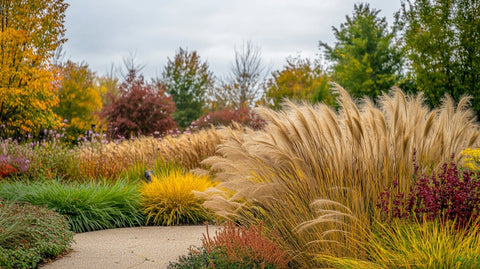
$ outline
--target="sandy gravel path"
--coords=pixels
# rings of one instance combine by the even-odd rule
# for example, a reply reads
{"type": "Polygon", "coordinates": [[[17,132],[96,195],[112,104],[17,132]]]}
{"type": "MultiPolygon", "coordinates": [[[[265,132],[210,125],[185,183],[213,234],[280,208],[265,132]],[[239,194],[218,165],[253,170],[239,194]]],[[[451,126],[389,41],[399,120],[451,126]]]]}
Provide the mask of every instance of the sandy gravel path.
{"type": "MultiPolygon", "coordinates": [[[[202,234],[206,232],[206,228],[203,224],[196,226],[151,227],[140,227],[113,229],[76,234],[74,237],[75,243],[72,245],[73,251],[60,259],[42,267],[46,269],[73,269],[77,268],[102,269],[114,269],[130,268],[134,269],[147,268],[166,268],[170,261],[175,261],[179,255],[187,254],[189,246],[201,246],[201,242],[202,234]]],[[[211,236],[218,227],[209,226],[211,236]]]]}

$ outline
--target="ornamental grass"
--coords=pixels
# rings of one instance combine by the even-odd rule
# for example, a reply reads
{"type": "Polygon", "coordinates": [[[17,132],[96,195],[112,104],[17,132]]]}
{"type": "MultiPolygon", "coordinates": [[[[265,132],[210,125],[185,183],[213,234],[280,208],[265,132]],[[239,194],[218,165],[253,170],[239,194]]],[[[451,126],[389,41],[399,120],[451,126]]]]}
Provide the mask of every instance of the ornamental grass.
{"type": "Polygon", "coordinates": [[[159,139],[152,137],[143,137],[134,139],[119,141],[114,141],[105,144],[99,143],[87,143],[81,148],[80,159],[80,170],[82,175],[87,178],[108,178],[114,180],[133,166],[138,165],[145,167],[151,167],[160,160],[166,163],[176,163],[188,169],[192,169],[198,167],[201,161],[206,158],[213,155],[216,147],[220,142],[223,136],[222,131],[213,129],[209,129],[190,134],[185,133],[175,137],[169,136],[159,139]]]}
{"type": "Polygon", "coordinates": [[[203,222],[212,218],[213,214],[202,206],[203,200],[195,197],[192,191],[204,191],[208,188],[216,186],[208,176],[196,176],[188,172],[186,173],[180,170],[176,169],[162,175],[157,175],[153,177],[152,182],[148,183],[143,183],[140,191],[141,197],[142,211],[146,216],[147,224],[160,225],[198,224],[203,222]]]}
{"type": "Polygon", "coordinates": [[[125,181],[121,180],[111,183],[96,183],[92,182],[84,183],[64,183],[58,181],[36,182],[31,183],[19,181],[9,183],[5,183],[0,186],[0,198],[7,200],[11,200],[23,202],[27,202],[34,205],[45,206],[49,209],[57,212],[66,217],[72,231],[77,232],[84,232],[111,228],[139,226],[143,224],[144,220],[140,210],[140,203],[138,189],[136,185],[127,184],[125,181]]]}
{"type": "Polygon", "coordinates": [[[473,111],[468,108],[469,99],[464,97],[456,105],[450,97],[445,97],[440,108],[431,110],[425,105],[423,94],[407,95],[397,88],[379,97],[376,104],[369,99],[353,100],[344,89],[338,86],[334,89],[338,95],[338,111],[324,104],[317,105],[286,103],[283,111],[260,108],[259,115],[268,122],[263,131],[248,130],[243,133],[232,131],[218,148],[216,156],[206,159],[203,164],[210,167],[220,185],[196,195],[207,200],[204,205],[218,214],[248,227],[263,222],[267,232],[277,232],[280,238],[279,243],[281,247],[290,251],[293,267],[313,268],[324,265],[314,258],[320,253],[335,257],[351,257],[355,259],[367,259],[369,254],[363,246],[369,239],[368,233],[375,219],[380,218],[380,211],[376,206],[383,188],[396,181],[398,191],[405,192],[412,185],[413,155],[415,149],[419,166],[432,170],[450,159],[451,154],[458,157],[463,149],[479,146],[479,127],[475,120],[473,111]]]}

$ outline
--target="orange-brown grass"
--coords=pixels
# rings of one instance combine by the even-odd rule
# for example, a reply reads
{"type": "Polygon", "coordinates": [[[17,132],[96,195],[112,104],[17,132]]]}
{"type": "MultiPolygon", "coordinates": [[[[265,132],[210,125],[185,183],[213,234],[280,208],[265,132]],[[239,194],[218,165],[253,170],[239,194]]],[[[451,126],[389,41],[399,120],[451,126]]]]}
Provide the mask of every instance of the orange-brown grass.
{"type": "Polygon", "coordinates": [[[260,266],[257,268],[264,268],[267,266],[280,269],[283,268],[288,268],[288,264],[289,260],[285,252],[273,241],[266,237],[262,232],[262,226],[261,222],[258,226],[252,226],[248,228],[237,226],[232,221],[227,221],[221,230],[215,232],[213,238],[210,237],[207,224],[207,233],[203,235],[202,244],[208,254],[215,252],[219,253],[219,258],[233,264],[242,264],[246,268],[254,268],[255,265],[260,266]]]}
{"type": "Polygon", "coordinates": [[[200,162],[205,158],[213,155],[216,147],[220,142],[223,136],[222,131],[213,129],[203,130],[193,134],[183,134],[177,137],[167,136],[161,140],[151,137],[143,137],[132,140],[125,140],[117,144],[113,142],[106,144],[97,143],[84,145],[81,152],[80,169],[82,174],[88,178],[105,178],[116,179],[121,173],[126,171],[135,165],[142,167],[152,167],[159,159],[167,163],[176,163],[188,169],[192,169],[198,167],[200,162]]]}
{"type": "Polygon", "coordinates": [[[472,111],[468,109],[469,99],[463,97],[456,106],[448,96],[444,99],[442,107],[430,111],[424,104],[423,95],[409,96],[397,89],[380,97],[376,106],[367,98],[356,104],[344,89],[337,87],[339,111],[322,104],[314,106],[306,104],[300,105],[287,102],[283,111],[278,112],[265,108],[257,110],[261,117],[267,121],[267,125],[263,131],[231,132],[225,142],[218,147],[218,155],[204,161],[216,174],[216,180],[222,182],[215,188],[196,195],[209,198],[205,206],[215,210],[217,214],[234,219],[245,225],[252,225],[263,221],[266,228],[279,233],[283,247],[289,249],[296,267],[312,268],[320,265],[315,263],[313,257],[319,253],[340,257],[366,258],[367,254],[363,247],[370,225],[379,215],[376,205],[379,194],[385,186],[396,180],[400,189],[404,191],[411,185],[413,167],[412,162],[414,151],[421,167],[430,167],[448,160],[453,152],[457,158],[463,149],[479,145],[479,130],[472,111]]]}

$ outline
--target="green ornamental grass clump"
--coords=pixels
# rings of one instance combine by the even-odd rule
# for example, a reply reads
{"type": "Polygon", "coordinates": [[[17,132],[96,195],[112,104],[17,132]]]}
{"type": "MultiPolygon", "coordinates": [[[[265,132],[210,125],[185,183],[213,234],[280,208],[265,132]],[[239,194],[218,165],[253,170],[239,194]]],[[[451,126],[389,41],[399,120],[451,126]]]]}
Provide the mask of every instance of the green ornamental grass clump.
{"type": "Polygon", "coordinates": [[[140,206],[138,189],[137,185],[132,185],[121,180],[114,183],[64,183],[57,181],[28,183],[22,181],[3,184],[0,189],[0,198],[25,202],[28,202],[35,205],[46,205],[48,208],[66,216],[71,228],[73,232],[84,232],[119,227],[128,227],[140,225],[144,223],[143,217],[140,211],[140,206]]]}
{"type": "Polygon", "coordinates": [[[54,258],[67,249],[71,244],[73,240],[73,233],[68,230],[68,223],[66,219],[59,214],[42,207],[34,206],[27,203],[19,203],[8,201],[0,200],[0,268],[35,268],[40,261],[45,258],[54,258]]]}

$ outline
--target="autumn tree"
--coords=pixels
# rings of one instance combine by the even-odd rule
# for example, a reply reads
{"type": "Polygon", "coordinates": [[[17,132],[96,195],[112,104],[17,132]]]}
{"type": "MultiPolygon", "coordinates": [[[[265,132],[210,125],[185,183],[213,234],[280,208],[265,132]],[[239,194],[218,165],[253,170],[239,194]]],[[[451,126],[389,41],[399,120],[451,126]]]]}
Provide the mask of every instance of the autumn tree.
{"type": "Polygon", "coordinates": [[[67,61],[59,66],[62,74],[62,78],[59,90],[59,106],[53,110],[67,122],[67,133],[70,139],[74,140],[80,135],[91,129],[93,125],[99,125],[98,114],[102,108],[101,95],[99,88],[96,84],[96,78],[94,73],[89,69],[87,64],[83,62],[78,64],[71,61],[67,61]]]}
{"type": "Polygon", "coordinates": [[[387,91],[399,81],[400,73],[402,65],[402,59],[400,50],[395,41],[395,31],[389,31],[385,17],[378,17],[380,11],[372,8],[367,4],[355,4],[352,18],[346,15],[346,22],[341,24],[339,28],[332,27],[336,40],[334,48],[323,42],[320,42],[320,48],[323,48],[325,57],[333,64],[332,69],[332,80],[343,86],[352,96],[361,97],[365,95],[373,98],[381,94],[382,91],[387,91]]]}
{"type": "Polygon", "coordinates": [[[397,24],[402,31],[404,53],[408,59],[407,64],[408,77],[420,91],[424,92],[432,106],[438,106],[446,93],[458,101],[462,95],[467,94],[473,96],[473,106],[480,118],[480,0],[419,0],[417,1],[402,1],[402,7],[397,16],[397,24]]]}
{"type": "Polygon", "coordinates": [[[313,103],[319,102],[323,102],[330,105],[334,105],[334,97],[330,93],[329,89],[330,89],[329,83],[330,79],[322,67],[319,61],[312,61],[308,59],[303,59],[299,57],[287,59],[287,63],[282,70],[272,72],[272,78],[269,79],[265,86],[266,97],[270,105],[274,108],[279,109],[285,98],[299,101],[301,100],[313,103]]]}
{"type": "Polygon", "coordinates": [[[68,5],[61,0],[9,0],[0,2],[0,124],[0,137],[17,136],[27,133],[34,133],[43,128],[57,127],[61,123],[53,111],[53,107],[58,103],[57,89],[58,87],[56,70],[50,61],[57,47],[65,41],[64,34],[65,30],[64,25],[65,11],[68,5]]]}
{"type": "Polygon", "coordinates": [[[209,69],[207,62],[202,62],[196,51],[190,52],[181,48],[179,48],[173,60],[168,57],[168,62],[163,71],[161,79],[157,79],[155,83],[160,83],[160,85],[165,85],[168,93],[173,99],[177,109],[173,115],[175,120],[182,129],[189,126],[191,122],[199,118],[202,114],[202,110],[205,103],[205,95],[209,88],[213,87],[214,83],[214,78],[213,74],[209,69]]]}
{"type": "Polygon", "coordinates": [[[221,81],[219,86],[214,90],[216,91],[212,94],[217,104],[217,108],[222,108],[222,106],[229,106],[237,108],[244,107],[251,107],[255,106],[257,102],[261,100],[264,94],[262,84],[264,82],[266,75],[266,71],[261,56],[261,51],[260,47],[255,45],[252,41],[248,41],[242,45],[241,49],[235,49],[235,59],[230,71],[226,78],[221,81]]]}
{"type": "Polygon", "coordinates": [[[137,70],[129,70],[124,82],[120,84],[118,95],[108,93],[107,98],[111,98],[110,104],[104,107],[100,115],[105,119],[108,125],[108,135],[112,138],[117,138],[121,136],[129,139],[131,136],[148,135],[160,136],[170,130],[176,128],[176,123],[172,118],[172,114],[175,110],[175,105],[171,97],[166,96],[165,92],[165,88],[159,90],[153,84],[147,83],[142,75],[137,75],[137,70]]]}
{"type": "Polygon", "coordinates": [[[114,71],[114,66],[112,65],[109,72],[106,74],[101,76],[97,76],[96,79],[95,87],[97,92],[99,92],[101,99],[102,103],[102,107],[111,104],[108,102],[110,102],[112,98],[107,98],[107,96],[118,96],[119,94],[119,79],[115,76],[114,71]]]}

